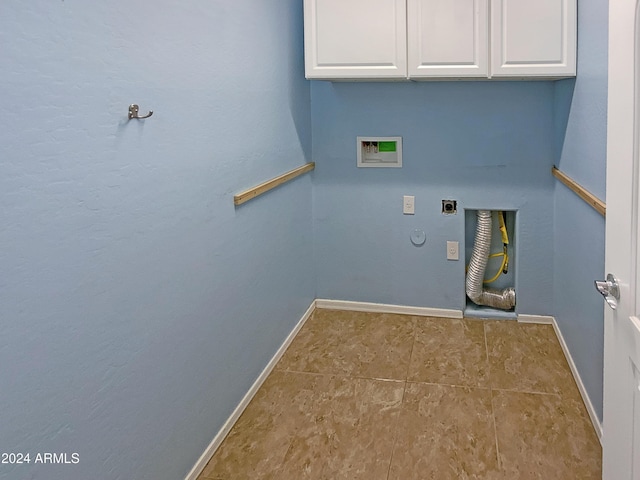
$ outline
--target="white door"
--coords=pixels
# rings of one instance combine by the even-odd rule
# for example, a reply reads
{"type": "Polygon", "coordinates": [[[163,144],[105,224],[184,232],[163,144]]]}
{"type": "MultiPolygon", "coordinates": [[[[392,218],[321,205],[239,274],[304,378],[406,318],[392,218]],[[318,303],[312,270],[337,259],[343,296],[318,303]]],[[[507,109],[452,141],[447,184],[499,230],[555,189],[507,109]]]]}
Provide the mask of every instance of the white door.
{"type": "Polygon", "coordinates": [[[603,454],[603,479],[608,480],[640,480],[640,270],[638,266],[640,249],[639,192],[640,165],[638,148],[640,137],[640,55],[639,0],[611,0],[609,4],[609,56],[607,166],[606,271],[618,278],[619,296],[616,309],[605,307],[603,454]]]}
{"type": "Polygon", "coordinates": [[[576,72],[576,28],[577,20],[576,9],[577,5],[576,0],[491,0],[491,77],[518,76],[573,76],[576,72]]]}
{"type": "Polygon", "coordinates": [[[307,79],[391,78],[406,78],[406,0],[304,0],[305,73],[307,79]]]}
{"type": "Polygon", "coordinates": [[[408,73],[411,78],[429,77],[488,77],[488,0],[407,0],[408,73]]]}

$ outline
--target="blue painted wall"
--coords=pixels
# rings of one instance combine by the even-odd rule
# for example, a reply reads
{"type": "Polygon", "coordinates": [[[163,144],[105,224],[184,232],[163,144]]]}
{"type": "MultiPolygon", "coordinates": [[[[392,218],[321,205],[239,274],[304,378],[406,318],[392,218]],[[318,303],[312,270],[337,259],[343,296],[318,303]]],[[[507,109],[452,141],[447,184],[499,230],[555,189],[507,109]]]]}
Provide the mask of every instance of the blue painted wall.
{"type": "MultiPolygon", "coordinates": [[[[605,219],[559,182],[555,188],[554,259],[555,316],[598,415],[602,420],[603,328],[603,301],[593,287],[593,280],[604,277],[605,219]]],[[[601,199],[605,200],[607,82],[608,2],[593,0],[580,0],[578,20],[579,41],[578,50],[578,74],[576,80],[565,80],[556,84],[556,144],[559,168],[601,199]]]]}
{"type": "Polygon", "coordinates": [[[237,209],[232,194],[311,160],[310,91],[303,77],[302,6],[298,0],[193,0],[188,2],[121,0],[106,2],[3,0],[0,4],[0,93],[3,99],[0,114],[0,361],[0,452],[48,452],[80,454],[78,465],[0,465],[0,479],[183,479],[314,298],[311,175],[301,178],[237,209]],[[130,102],[155,112],[149,120],[126,122],[130,102]]]}
{"type": "Polygon", "coordinates": [[[553,202],[554,180],[550,173],[554,160],[554,83],[548,82],[329,83],[312,81],[313,156],[317,163],[314,182],[314,223],[318,297],[325,298],[456,309],[465,308],[464,261],[446,261],[446,240],[458,240],[463,258],[465,239],[465,209],[496,209],[517,210],[515,239],[517,243],[515,282],[518,293],[517,311],[523,314],[553,315],[553,202]],[[399,169],[356,168],[356,140],[358,136],[403,136],[403,167],[399,169]],[[460,214],[447,216],[441,214],[441,199],[457,199],[460,214]],[[409,242],[412,229],[424,229],[428,239],[423,247],[415,247],[409,242]],[[415,216],[402,215],[402,195],[415,195],[415,216]]]}
{"type": "Polygon", "coordinates": [[[314,297],[464,309],[464,262],[446,261],[445,240],[457,240],[467,247],[464,209],[516,209],[516,278],[519,313],[556,315],[594,404],[601,413],[602,302],[592,291],[592,280],[603,275],[604,220],[548,175],[554,162],[603,199],[606,102],[606,6],[595,0],[580,0],[579,76],[576,82],[459,82],[378,84],[303,81],[301,3],[295,0],[156,2],[152,11],[145,2],[9,1],[0,2],[0,91],[4,101],[0,117],[0,317],[3,321],[1,341],[0,451],[79,453],[80,464],[65,466],[0,466],[0,478],[47,478],[175,479],[184,477],[314,297]],[[401,135],[404,139],[403,169],[356,169],[356,135],[401,135]],[[233,208],[232,194],[312,159],[318,163],[315,171],[240,208],[233,208]],[[134,101],[156,113],[147,121],[126,121],[127,106],[134,101]],[[441,199],[458,199],[459,215],[442,216],[441,199]],[[416,196],[416,215],[402,216],[402,195],[416,196]],[[415,248],[408,239],[413,228],[427,231],[427,244],[415,248]]]}

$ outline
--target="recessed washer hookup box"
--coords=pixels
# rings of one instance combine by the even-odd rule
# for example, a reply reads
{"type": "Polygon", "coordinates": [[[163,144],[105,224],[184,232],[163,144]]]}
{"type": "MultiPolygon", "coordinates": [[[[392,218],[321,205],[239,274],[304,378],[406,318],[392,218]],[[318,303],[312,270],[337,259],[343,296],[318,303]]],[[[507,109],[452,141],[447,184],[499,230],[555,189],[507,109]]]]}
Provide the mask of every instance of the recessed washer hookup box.
{"type": "Polygon", "coordinates": [[[397,136],[391,137],[367,137],[357,136],[357,167],[398,168],[402,168],[402,137],[397,136]]]}

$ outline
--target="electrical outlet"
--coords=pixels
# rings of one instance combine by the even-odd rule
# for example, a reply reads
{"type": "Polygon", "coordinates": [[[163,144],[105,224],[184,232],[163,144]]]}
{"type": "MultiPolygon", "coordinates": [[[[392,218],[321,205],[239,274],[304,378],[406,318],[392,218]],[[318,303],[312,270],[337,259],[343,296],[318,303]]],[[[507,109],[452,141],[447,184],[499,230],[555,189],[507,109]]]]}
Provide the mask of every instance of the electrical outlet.
{"type": "Polygon", "coordinates": [[[459,242],[455,241],[447,241],[447,260],[459,260],[459,242]]]}
{"type": "Polygon", "coordinates": [[[406,194],[403,198],[403,214],[407,215],[411,215],[415,214],[415,197],[413,196],[406,196],[406,194]]]}
{"type": "Polygon", "coordinates": [[[442,200],[442,213],[448,215],[457,213],[457,201],[455,200],[442,200]]]}

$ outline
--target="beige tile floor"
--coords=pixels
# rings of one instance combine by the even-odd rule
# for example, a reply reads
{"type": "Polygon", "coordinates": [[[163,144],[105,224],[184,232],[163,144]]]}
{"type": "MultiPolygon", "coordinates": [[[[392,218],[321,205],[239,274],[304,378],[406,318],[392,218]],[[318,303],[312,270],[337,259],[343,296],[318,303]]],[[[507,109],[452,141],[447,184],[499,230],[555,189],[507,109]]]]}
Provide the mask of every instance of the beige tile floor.
{"type": "Polygon", "coordinates": [[[436,318],[386,314],[316,310],[277,365],[202,473],[198,480],[259,479],[377,480],[450,479],[601,479],[601,449],[552,327],[505,321],[436,318]]]}

